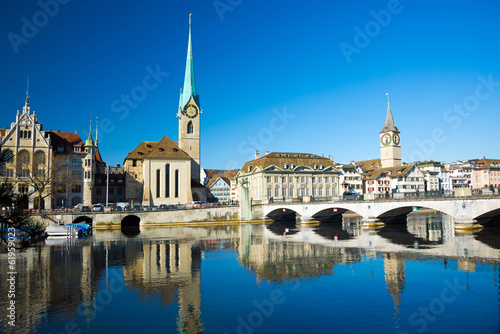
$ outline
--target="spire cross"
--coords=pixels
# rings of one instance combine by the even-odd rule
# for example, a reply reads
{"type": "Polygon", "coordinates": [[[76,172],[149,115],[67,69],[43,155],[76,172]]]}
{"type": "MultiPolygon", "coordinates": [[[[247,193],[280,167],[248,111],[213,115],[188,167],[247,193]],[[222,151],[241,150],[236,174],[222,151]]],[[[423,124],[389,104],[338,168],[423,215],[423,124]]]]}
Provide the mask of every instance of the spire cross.
{"type": "Polygon", "coordinates": [[[389,93],[386,93],[388,104],[389,102],[389,93]]]}
{"type": "Polygon", "coordinates": [[[189,25],[191,25],[191,17],[192,13],[190,13],[189,16],[189,25]]]}

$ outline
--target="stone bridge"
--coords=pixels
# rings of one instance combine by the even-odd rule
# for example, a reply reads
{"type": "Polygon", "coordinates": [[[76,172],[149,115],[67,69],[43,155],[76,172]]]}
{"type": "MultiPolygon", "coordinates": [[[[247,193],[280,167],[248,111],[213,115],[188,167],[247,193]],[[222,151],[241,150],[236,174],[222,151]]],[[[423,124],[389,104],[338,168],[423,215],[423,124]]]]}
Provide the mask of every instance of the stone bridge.
{"type": "Polygon", "coordinates": [[[456,228],[470,228],[476,226],[478,220],[500,216],[500,197],[470,197],[466,198],[418,198],[394,200],[394,199],[383,200],[337,201],[318,203],[271,203],[252,206],[252,219],[271,219],[276,220],[299,217],[301,222],[324,221],[340,218],[343,213],[350,211],[361,216],[365,224],[375,224],[395,218],[404,216],[413,211],[421,209],[432,209],[449,215],[454,221],[456,228]]]}
{"type": "Polygon", "coordinates": [[[49,222],[50,224],[59,222],[62,224],[85,222],[95,227],[118,226],[141,226],[180,223],[220,221],[231,221],[238,220],[239,207],[235,206],[219,206],[221,207],[200,208],[158,211],[146,211],[106,212],[82,212],[54,213],[34,216],[35,221],[49,222]]]}

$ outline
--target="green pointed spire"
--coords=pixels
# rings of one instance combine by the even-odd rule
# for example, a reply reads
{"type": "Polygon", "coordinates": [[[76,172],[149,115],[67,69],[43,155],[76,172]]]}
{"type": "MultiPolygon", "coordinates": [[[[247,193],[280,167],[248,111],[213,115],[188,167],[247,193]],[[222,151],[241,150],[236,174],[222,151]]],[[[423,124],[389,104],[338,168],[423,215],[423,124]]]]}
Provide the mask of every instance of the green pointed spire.
{"type": "Polygon", "coordinates": [[[89,134],[88,138],[85,143],[85,147],[91,146],[92,147],[96,146],[94,145],[94,141],[92,137],[91,121],[90,120],[90,125],[89,134]]]}
{"type": "Polygon", "coordinates": [[[181,109],[186,105],[192,95],[194,97],[196,102],[198,103],[198,97],[196,91],[195,79],[194,72],[194,65],[192,48],[191,33],[191,13],[189,16],[189,33],[186,66],[184,84],[182,93],[181,102],[181,109]]]}

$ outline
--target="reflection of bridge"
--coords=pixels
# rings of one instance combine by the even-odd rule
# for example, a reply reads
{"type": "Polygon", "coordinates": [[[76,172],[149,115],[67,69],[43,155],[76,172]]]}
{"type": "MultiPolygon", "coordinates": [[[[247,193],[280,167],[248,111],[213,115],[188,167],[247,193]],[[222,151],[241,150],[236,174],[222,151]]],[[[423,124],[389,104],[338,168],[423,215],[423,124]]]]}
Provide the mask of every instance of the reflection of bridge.
{"type": "Polygon", "coordinates": [[[451,216],[457,227],[465,228],[473,226],[479,219],[495,217],[500,215],[500,198],[496,197],[489,197],[485,198],[457,198],[419,199],[415,198],[408,200],[348,201],[336,201],[325,203],[274,203],[252,206],[252,215],[254,219],[271,218],[269,219],[277,220],[295,215],[299,215],[302,221],[321,221],[335,219],[336,217],[340,218],[342,214],[348,211],[354,212],[362,217],[363,222],[377,222],[401,216],[405,216],[412,211],[423,208],[436,210],[451,216]]]}
{"type": "Polygon", "coordinates": [[[296,229],[292,228],[285,236],[281,233],[277,233],[269,226],[263,230],[262,237],[271,240],[278,240],[303,244],[323,245],[328,247],[364,249],[368,252],[396,253],[400,252],[439,257],[459,258],[463,257],[479,259],[498,259],[500,255],[500,250],[482,242],[470,234],[456,233],[449,222],[443,221],[441,242],[431,242],[410,232],[415,226],[421,223],[418,219],[413,219],[401,229],[395,230],[388,225],[380,230],[362,229],[360,224],[351,223],[340,225],[340,223],[330,224],[321,224],[321,226],[330,226],[326,231],[317,226],[302,225],[296,229]],[[418,245],[413,245],[413,240],[418,241],[418,245]]]}

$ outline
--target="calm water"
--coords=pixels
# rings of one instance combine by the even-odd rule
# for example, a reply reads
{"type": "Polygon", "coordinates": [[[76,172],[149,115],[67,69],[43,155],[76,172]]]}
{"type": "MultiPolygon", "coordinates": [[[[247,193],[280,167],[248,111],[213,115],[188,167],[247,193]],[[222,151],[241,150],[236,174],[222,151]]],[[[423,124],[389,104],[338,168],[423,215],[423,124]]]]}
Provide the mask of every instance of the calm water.
{"type": "Polygon", "coordinates": [[[477,233],[455,233],[446,216],[430,214],[409,218],[407,222],[392,224],[377,230],[362,229],[358,218],[345,218],[343,222],[304,226],[290,222],[262,224],[144,229],[137,231],[98,231],[89,239],[55,242],[50,240],[39,248],[16,254],[16,330],[7,324],[7,254],[1,254],[1,332],[76,333],[199,333],[441,333],[446,332],[469,333],[500,333],[500,287],[499,282],[500,228],[489,228],[477,233]]]}

